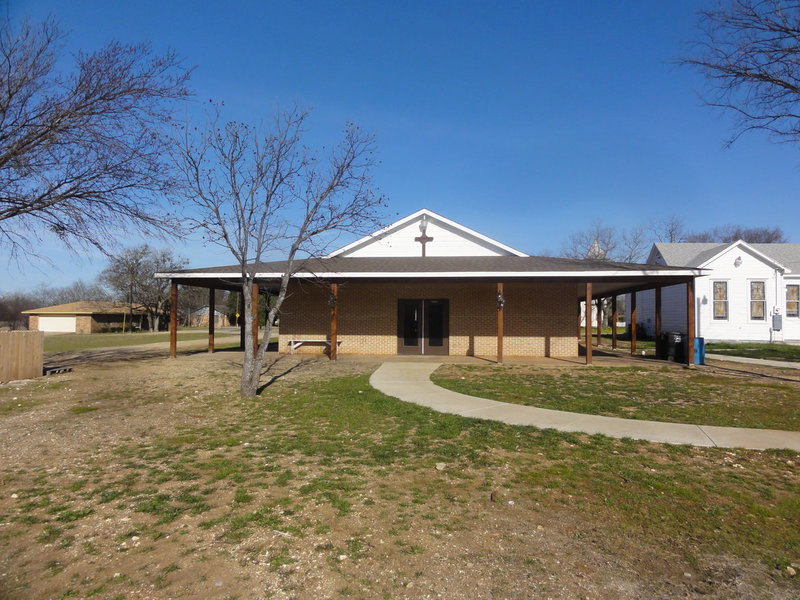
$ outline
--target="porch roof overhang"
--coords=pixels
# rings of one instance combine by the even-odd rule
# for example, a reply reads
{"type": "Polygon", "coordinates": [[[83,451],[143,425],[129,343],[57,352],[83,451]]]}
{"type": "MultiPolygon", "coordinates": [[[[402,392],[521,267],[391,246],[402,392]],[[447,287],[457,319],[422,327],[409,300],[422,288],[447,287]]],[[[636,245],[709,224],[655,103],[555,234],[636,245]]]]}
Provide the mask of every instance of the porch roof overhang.
{"type": "MultiPolygon", "coordinates": [[[[475,281],[508,281],[571,282],[576,283],[576,295],[580,300],[584,298],[583,283],[593,283],[593,297],[598,298],[681,283],[704,274],[703,268],[681,267],[535,256],[491,256],[482,257],[334,257],[297,260],[291,265],[285,261],[267,262],[249,265],[246,273],[255,276],[256,281],[268,288],[279,285],[280,278],[289,270],[293,279],[341,282],[346,280],[375,282],[421,280],[475,281]]],[[[183,270],[156,274],[160,278],[168,278],[177,284],[233,290],[241,286],[242,272],[240,265],[183,270]]]]}

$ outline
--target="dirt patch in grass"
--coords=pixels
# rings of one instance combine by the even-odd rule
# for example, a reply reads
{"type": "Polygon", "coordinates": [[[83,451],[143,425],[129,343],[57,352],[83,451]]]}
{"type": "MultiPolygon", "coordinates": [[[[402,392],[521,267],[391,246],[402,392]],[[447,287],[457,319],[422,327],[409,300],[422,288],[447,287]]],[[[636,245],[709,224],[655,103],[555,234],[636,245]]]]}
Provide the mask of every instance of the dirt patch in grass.
{"type": "Polygon", "coordinates": [[[221,353],[168,360],[147,358],[82,366],[73,373],[0,388],[0,402],[21,405],[0,415],[0,599],[32,598],[535,598],[795,598],[799,588],[785,568],[800,561],[798,458],[793,452],[740,452],[667,446],[514,427],[440,414],[384,396],[368,386],[368,375],[378,364],[285,357],[275,362],[264,380],[274,380],[257,401],[237,398],[237,355],[221,353]]]}
{"type": "Polygon", "coordinates": [[[649,420],[723,426],[800,430],[800,372],[782,369],[756,368],[730,368],[722,364],[689,369],[674,365],[659,365],[621,368],[607,367],[556,369],[526,366],[464,365],[444,365],[437,370],[433,378],[438,385],[463,393],[502,401],[565,411],[649,420]]]}

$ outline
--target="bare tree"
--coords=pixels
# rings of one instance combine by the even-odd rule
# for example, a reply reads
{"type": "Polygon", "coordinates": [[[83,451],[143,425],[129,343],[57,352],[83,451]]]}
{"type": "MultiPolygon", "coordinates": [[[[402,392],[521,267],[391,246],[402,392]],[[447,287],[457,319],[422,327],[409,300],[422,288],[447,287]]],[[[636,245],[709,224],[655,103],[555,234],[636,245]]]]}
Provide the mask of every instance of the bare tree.
{"type": "Polygon", "coordinates": [[[597,220],[588,229],[572,233],[562,248],[562,256],[581,259],[587,258],[603,260],[612,260],[619,246],[619,241],[616,230],[612,227],[604,225],[601,221],[597,220]]]}
{"type": "Polygon", "coordinates": [[[781,228],[779,227],[749,227],[738,225],[728,225],[715,227],[705,231],[691,233],[687,235],[686,241],[695,242],[705,242],[728,243],[740,240],[750,243],[785,243],[787,240],[781,228]]]}
{"type": "Polygon", "coordinates": [[[111,300],[110,294],[100,285],[96,282],[89,283],[82,280],[77,280],[71,284],[59,287],[54,287],[43,284],[35,288],[31,293],[37,300],[37,306],[33,308],[77,302],[84,301],[106,301],[111,300]]]}
{"type": "Polygon", "coordinates": [[[645,227],[637,226],[621,231],[613,227],[604,225],[600,220],[593,222],[590,228],[571,234],[567,241],[562,247],[561,255],[570,258],[602,260],[624,262],[638,262],[644,258],[648,249],[648,241],[645,227]]]}
{"type": "Polygon", "coordinates": [[[301,143],[309,111],[295,108],[278,114],[270,130],[266,131],[238,122],[219,123],[219,114],[206,129],[188,130],[177,144],[176,160],[185,177],[187,201],[198,210],[191,223],[204,231],[207,239],[228,249],[240,267],[246,340],[250,338],[254,325],[252,311],[255,274],[268,252],[279,251],[285,256],[286,268],[269,309],[263,341],[255,353],[251,345],[246,343],[240,389],[243,397],[255,397],[258,392],[265,351],[270,338],[272,325],[286,297],[290,279],[297,267],[297,259],[305,255],[319,255],[329,234],[342,231],[365,232],[378,223],[376,212],[383,200],[372,191],[371,171],[374,166],[374,139],[350,123],[346,127],[342,139],[321,159],[301,143]]]}
{"type": "Polygon", "coordinates": [[[622,262],[635,263],[643,261],[646,257],[649,246],[649,241],[647,235],[647,229],[643,226],[635,226],[629,229],[623,230],[619,247],[614,260],[622,262]]]}
{"type": "Polygon", "coordinates": [[[732,143],[745,132],[755,129],[765,130],[781,141],[800,142],[800,24],[800,4],[796,1],[772,0],[731,0],[724,5],[700,13],[703,39],[695,44],[696,54],[680,62],[698,68],[707,78],[711,89],[705,100],[709,105],[722,108],[736,115],[736,132],[728,142],[732,143]]]}
{"type": "Polygon", "coordinates": [[[0,296],[0,328],[23,329],[27,328],[27,316],[22,314],[22,311],[39,307],[38,299],[33,293],[18,292],[6,293],[0,296]]]}
{"type": "Polygon", "coordinates": [[[76,55],[74,70],[67,74],[57,72],[63,53],[63,34],[52,20],[36,25],[27,22],[17,29],[7,22],[0,29],[0,225],[0,246],[5,246],[11,255],[35,254],[36,242],[47,232],[54,234],[67,246],[114,246],[114,232],[134,228],[144,233],[175,232],[175,224],[169,220],[159,200],[172,188],[169,161],[165,161],[167,127],[177,101],[188,97],[187,82],[189,74],[173,51],[155,57],[147,44],[129,45],[112,42],[96,52],[76,55]]]}
{"type": "Polygon", "coordinates": [[[185,259],[178,257],[169,249],[152,249],[147,244],[128,249],[110,258],[108,267],[101,272],[99,279],[115,292],[116,297],[130,305],[132,315],[134,306],[140,306],[146,310],[151,331],[159,331],[160,319],[168,313],[170,300],[168,281],[155,278],[155,273],[174,271],[185,267],[187,263],[185,259]]]}
{"type": "Polygon", "coordinates": [[[687,235],[684,220],[675,215],[673,215],[658,221],[651,221],[649,228],[652,235],[655,241],[673,243],[687,241],[687,235]]]}

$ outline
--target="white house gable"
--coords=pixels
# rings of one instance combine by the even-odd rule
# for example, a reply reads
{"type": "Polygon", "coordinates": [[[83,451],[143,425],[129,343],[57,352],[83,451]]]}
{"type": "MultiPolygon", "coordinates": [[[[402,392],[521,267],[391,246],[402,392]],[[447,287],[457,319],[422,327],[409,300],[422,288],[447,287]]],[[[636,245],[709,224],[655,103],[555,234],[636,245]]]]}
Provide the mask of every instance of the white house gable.
{"type": "MultiPolygon", "coordinates": [[[[800,295],[793,287],[795,274],[790,266],[800,255],[800,244],[749,244],[740,240],[729,244],[654,244],[648,260],[650,264],[687,265],[704,269],[706,273],[695,280],[696,313],[696,335],[710,339],[767,341],[800,340],[800,313],[791,299],[795,294],[800,295]],[[773,329],[773,315],[782,315],[781,329],[773,329]]],[[[685,285],[662,288],[662,330],[686,331],[685,285]]],[[[651,335],[654,330],[654,292],[648,291],[637,295],[637,319],[651,335]]]]}
{"type": "Polygon", "coordinates": [[[468,228],[425,209],[413,214],[331,253],[329,256],[354,257],[411,257],[424,256],[435,257],[466,256],[527,256],[527,255],[468,228]]]}

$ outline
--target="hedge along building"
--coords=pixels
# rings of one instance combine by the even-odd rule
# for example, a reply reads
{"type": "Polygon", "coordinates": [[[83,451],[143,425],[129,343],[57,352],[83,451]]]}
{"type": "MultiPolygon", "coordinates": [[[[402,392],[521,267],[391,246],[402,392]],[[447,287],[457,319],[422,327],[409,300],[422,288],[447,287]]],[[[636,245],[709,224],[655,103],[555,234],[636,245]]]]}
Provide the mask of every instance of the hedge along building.
{"type": "MultiPolygon", "coordinates": [[[[688,312],[694,311],[693,282],[700,269],[530,256],[428,210],[423,209],[323,257],[295,261],[287,295],[280,312],[279,352],[328,353],[332,359],[341,354],[485,356],[502,362],[504,356],[541,357],[578,357],[581,339],[580,304],[610,298],[615,313],[617,295],[686,282],[688,312]]],[[[241,271],[239,265],[185,270],[157,275],[172,280],[173,307],[177,305],[177,284],[207,287],[211,303],[214,289],[241,289],[241,271]]],[[[275,294],[288,263],[277,261],[252,265],[260,294],[275,294]]],[[[591,328],[586,328],[583,339],[587,364],[591,362],[592,350],[591,328]]],[[[176,353],[176,336],[172,336],[171,355],[176,353]]],[[[210,329],[209,349],[213,351],[213,325],[210,329]]]]}

